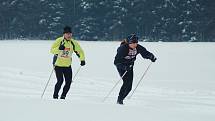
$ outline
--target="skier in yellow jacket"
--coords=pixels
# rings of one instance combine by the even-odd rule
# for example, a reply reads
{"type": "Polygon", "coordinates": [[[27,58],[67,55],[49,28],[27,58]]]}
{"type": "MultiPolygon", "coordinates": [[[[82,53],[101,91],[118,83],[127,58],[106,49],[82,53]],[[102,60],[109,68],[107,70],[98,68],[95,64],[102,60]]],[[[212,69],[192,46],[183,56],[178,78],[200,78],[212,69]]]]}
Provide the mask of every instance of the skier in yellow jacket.
{"type": "Polygon", "coordinates": [[[62,84],[65,79],[65,85],[62,93],[60,99],[65,99],[68,92],[69,91],[72,80],[72,70],[71,66],[72,62],[72,54],[74,51],[79,58],[81,63],[80,65],[83,66],[85,65],[85,58],[84,53],[81,47],[78,42],[73,39],[72,40],[72,36],[71,27],[67,26],[65,28],[64,26],[63,36],[56,39],[51,48],[51,53],[54,54],[53,62],[54,68],[56,74],[57,82],[55,85],[55,87],[53,97],[54,99],[58,99],[58,94],[62,84]]]}

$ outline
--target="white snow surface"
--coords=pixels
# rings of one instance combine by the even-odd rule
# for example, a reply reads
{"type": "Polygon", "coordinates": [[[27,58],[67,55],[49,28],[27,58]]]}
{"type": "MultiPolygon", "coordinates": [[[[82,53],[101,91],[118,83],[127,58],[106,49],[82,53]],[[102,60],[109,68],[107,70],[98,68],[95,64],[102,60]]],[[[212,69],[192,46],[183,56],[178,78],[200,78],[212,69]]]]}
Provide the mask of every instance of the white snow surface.
{"type": "MultiPolygon", "coordinates": [[[[119,42],[93,42],[79,41],[86,54],[86,66],[82,67],[74,81],[68,94],[66,100],[57,100],[51,99],[56,81],[55,74],[53,74],[42,100],[41,95],[52,70],[52,55],[50,52],[50,47],[54,41],[18,41],[0,41],[0,51],[2,55],[0,58],[0,121],[215,121],[215,78],[214,74],[215,70],[215,43],[152,43],[140,42],[140,44],[147,48],[151,52],[155,54],[158,59],[157,62],[153,63],[137,89],[131,99],[125,99],[125,105],[117,105],[116,101],[122,82],[120,82],[104,103],[102,101],[107,94],[119,79],[119,75],[113,63],[114,58],[119,42]]],[[[133,89],[150,63],[151,62],[138,55],[134,69],[134,78],[133,89]]],[[[74,75],[80,65],[78,58],[74,54],[72,67],[74,75]]]]}

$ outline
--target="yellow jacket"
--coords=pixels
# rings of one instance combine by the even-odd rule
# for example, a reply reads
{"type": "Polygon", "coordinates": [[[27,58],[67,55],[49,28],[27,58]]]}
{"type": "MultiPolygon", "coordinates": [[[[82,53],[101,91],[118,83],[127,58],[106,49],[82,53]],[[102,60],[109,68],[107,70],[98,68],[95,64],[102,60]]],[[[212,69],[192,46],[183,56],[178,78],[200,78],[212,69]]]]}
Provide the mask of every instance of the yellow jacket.
{"type": "Polygon", "coordinates": [[[56,66],[63,67],[67,67],[71,66],[72,62],[72,53],[75,52],[79,55],[79,57],[80,61],[81,61],[85,60],[85,56],[83,51],[78,42],[73,39],[67,40],[63,38],[65,37],[60,37],[58,38],[57,38],[55,42],[53,44],[51,48],[50,52],[55,55],[58,55],[56,60],[54,64],[56,66]],[[59,47],[62,43],[65,47],[65,49],[63,50],[59,50],[59,47]]]}

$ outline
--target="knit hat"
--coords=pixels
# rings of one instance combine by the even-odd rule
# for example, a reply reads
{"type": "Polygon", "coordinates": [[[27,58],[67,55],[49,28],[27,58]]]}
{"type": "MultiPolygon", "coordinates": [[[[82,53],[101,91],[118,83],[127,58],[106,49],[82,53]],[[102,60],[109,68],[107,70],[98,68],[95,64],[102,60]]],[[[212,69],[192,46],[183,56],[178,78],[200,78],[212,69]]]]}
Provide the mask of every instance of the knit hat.
{"type": "Polygon", "coordinates": [[[71,27],[67,26],[65,26],[64,29],[63,33],[73,33],[71,31],[71,27]]]}
{"type": "Polygon", "coordinates": [[[138,43],[138,36],[137,38],[136,34],[132,34],[130,35],[126,38],[126,39],[129,44],[134,43],[138,43]]]}

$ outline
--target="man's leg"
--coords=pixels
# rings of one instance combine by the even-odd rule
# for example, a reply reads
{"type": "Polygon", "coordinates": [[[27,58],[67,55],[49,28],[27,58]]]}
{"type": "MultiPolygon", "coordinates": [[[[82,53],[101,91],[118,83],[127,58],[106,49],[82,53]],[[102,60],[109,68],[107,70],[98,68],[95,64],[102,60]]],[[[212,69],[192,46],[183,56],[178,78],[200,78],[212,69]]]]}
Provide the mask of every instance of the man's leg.
{"type": "Polygon", "coordinates": [[[66,96],[70,88],[72,80],[72,71],[71,67],[66,67],[64,70],[65,84],[64,88],[63,89],[62,96],[61,94],[61,99],[65,99],[66,96]]]}
{"type": "Polygon", "coordinates": [[[57,67],[56,65],[55,70],[55,72],[57,80],[57,83],[55,84],[54,95],[53,93],[53,98],[56,99],[58,98],[58,94],[60,89],[63,82],[63,75],[62,68],[61,67],[57,67]]]}

